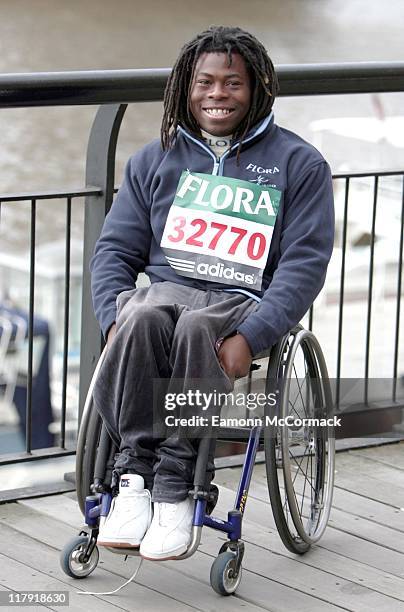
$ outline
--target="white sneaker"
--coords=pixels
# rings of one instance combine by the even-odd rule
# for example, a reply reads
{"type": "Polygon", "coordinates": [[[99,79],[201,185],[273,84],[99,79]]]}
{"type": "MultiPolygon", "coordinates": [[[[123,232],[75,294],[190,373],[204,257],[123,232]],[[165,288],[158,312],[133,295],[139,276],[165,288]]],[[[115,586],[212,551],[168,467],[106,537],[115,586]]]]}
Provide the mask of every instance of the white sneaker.
{"type": "Polygon", "coordinates": [[[147,559],[156,560],[165,560],[175,558],[184,553],[188,547],[191,539],[193,515],[194,511],[194,503],[192,499],[188,498],[178,503],[154,502],[154,513],[151,525],[141,543],[140,550],[141,556],[147,559]]]}
{"type": "Polygon", "coordinates": [[[139,547],[143,537],[150,525],[152,517],[151,496],[150,492],[144,488],[144,480],[142,476],[134,474],[125,474],[120,477],[119,494],[112,499],[110,510],[105,520],[100,520],[99,533],[97,543],[102,546],[121,547],[139,547]]]}

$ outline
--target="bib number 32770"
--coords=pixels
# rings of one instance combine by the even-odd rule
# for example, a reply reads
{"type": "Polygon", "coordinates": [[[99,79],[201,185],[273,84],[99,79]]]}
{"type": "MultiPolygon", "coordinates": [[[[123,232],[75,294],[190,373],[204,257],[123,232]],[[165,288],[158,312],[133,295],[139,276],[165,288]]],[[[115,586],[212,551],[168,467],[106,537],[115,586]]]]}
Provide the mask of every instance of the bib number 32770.
{"type": "Polygon", "coordinates": [[[221,253],[222,256],[242,255],[252,261],[257,261],[261,259],[267,251],[267,239],[264,233],[256,231],[252,232],[238,225],[231,223],[225,223],[212,220],[207,222],[204,218],[187,218],[184,214],[173,216],[172,221],[172,232],[167,234],[167,238],[172,244],[181,243],[198,249],[210,251],[216,254],[221,253]]]}
{"type": "Polygon", "coordinates": [[[184,172],[181,177],[174,202],[168,214],[161,244],[168,262],[178,274],[228,284],[260,289],[262,281],[262,274],[267,261],[279,200],[276,195],[280,193],[273,189],[274,194],[269,194],[268,187],[263,196],[262,187],[241,180],[194,173],[184,172]]]}

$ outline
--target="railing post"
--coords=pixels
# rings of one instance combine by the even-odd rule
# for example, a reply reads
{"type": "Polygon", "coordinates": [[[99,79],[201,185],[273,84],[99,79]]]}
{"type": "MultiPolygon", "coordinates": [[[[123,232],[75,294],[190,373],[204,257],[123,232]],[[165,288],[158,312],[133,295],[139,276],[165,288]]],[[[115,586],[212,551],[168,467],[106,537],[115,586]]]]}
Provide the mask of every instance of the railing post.
{"type": "Polygon", "coordinates": [[[90,381],[103,346],[103,341],[99,326],[94,316],[91,295],[89,264],[106,215],[112,203],[113,198],[115,171],[115,157],[117,141],[120,127],[126,108],[127,104],[102,105],[98,110],[92,126],[87,150],[86,173],[86,186],[97,187],[102,190],[101,195],[95,195],[87,196],[85,200],[83,271],[82,309],[80,363],[79,418],[80,422],[86,396],[90,381]]]}

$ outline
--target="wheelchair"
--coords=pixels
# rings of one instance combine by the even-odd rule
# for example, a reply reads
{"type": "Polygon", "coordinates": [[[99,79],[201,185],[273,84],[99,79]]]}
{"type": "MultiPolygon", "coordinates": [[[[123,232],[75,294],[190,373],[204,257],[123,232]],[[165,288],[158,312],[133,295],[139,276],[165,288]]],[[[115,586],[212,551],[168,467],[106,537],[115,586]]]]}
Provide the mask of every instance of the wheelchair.
{"type": "MultiPolygon", "coordinates": [[[[286,548],[293,553],[301,555],[320,539],[327,525],[332,502],[335,452],[335,438],[332,425],[320,425],[322,419],[328,419],[331,413],[332,398],[325,360],[320,346],[313,333],[298,325],[267,352],[255,357],[248,378],[248,389],[255,369],[266,368],[263,380],[266,394],[276,398],[276,402],[266,402],[262,422],[243,431],[246,452],[233,508],[228,511],[227,520],[215,518],[212,514],[218,498],[218,488],[206,480],[206,466],[213,442],[211,437],[203,437],[200,441],[191,494],[195,502],[192,536],[188,549],[178,560],[189,558],[198,549],[203,526],[219,530],[229,538],[221,547],[211,568],[210,579],[211,586],[219,595],[229,595],[235,592],[241,580],[244,545],[242,538],[242,522],[255,460],[259,445],[263,444],[270,502],[277,530],[286,548]]],[[[61,554],[61,567],[66,574],[75,578],[84,578],[93,572],[99,561],[97,542],[99,519],[108,514],[112,497],[111,486],[116,449],[99,415],[93,406],[92,391],[105,354],[105,348],[94,373],[85,404],[78,436],[76,463],[76,483],[78,502],[88,528],[66,544],[61,554]]],[[[216,440],[240,440],[239,429],[236,438],[229,428],[217,428],[216,440]]],[[[138,555],[138,550],[108,547],[115,554],[138,555]]]]}

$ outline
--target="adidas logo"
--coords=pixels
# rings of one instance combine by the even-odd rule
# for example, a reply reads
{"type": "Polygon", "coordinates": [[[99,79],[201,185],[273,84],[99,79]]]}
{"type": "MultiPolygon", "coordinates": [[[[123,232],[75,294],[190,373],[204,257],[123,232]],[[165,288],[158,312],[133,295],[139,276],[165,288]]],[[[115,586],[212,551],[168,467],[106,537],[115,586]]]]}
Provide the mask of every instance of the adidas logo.
{"type": "Polygon", "coordinates": [[[255,281],[255,278],[253,274],[246,274],[237,270],[233,267],[227,267],[222,263],[209,264],[209,263],[200,262],[195,269],[195,262],[183,259],[175,258],[166,256],[168,261],[174,270],[181,272],[185,272],[191,275],[195,274],[195,271],[200,275],[227,279],[254,285],[255,281]]]}
{"type": "Polygon", "coordinates": [[[254,274],[245,274],[239,271],[236,271],[234,267],[226,267],[223,263],[209,264],[201,262],[197,267],[197,272],[202,275],[209,275],[214,277],[221,278],[229,279],[253,285],[255,281],[254,274]]]}

